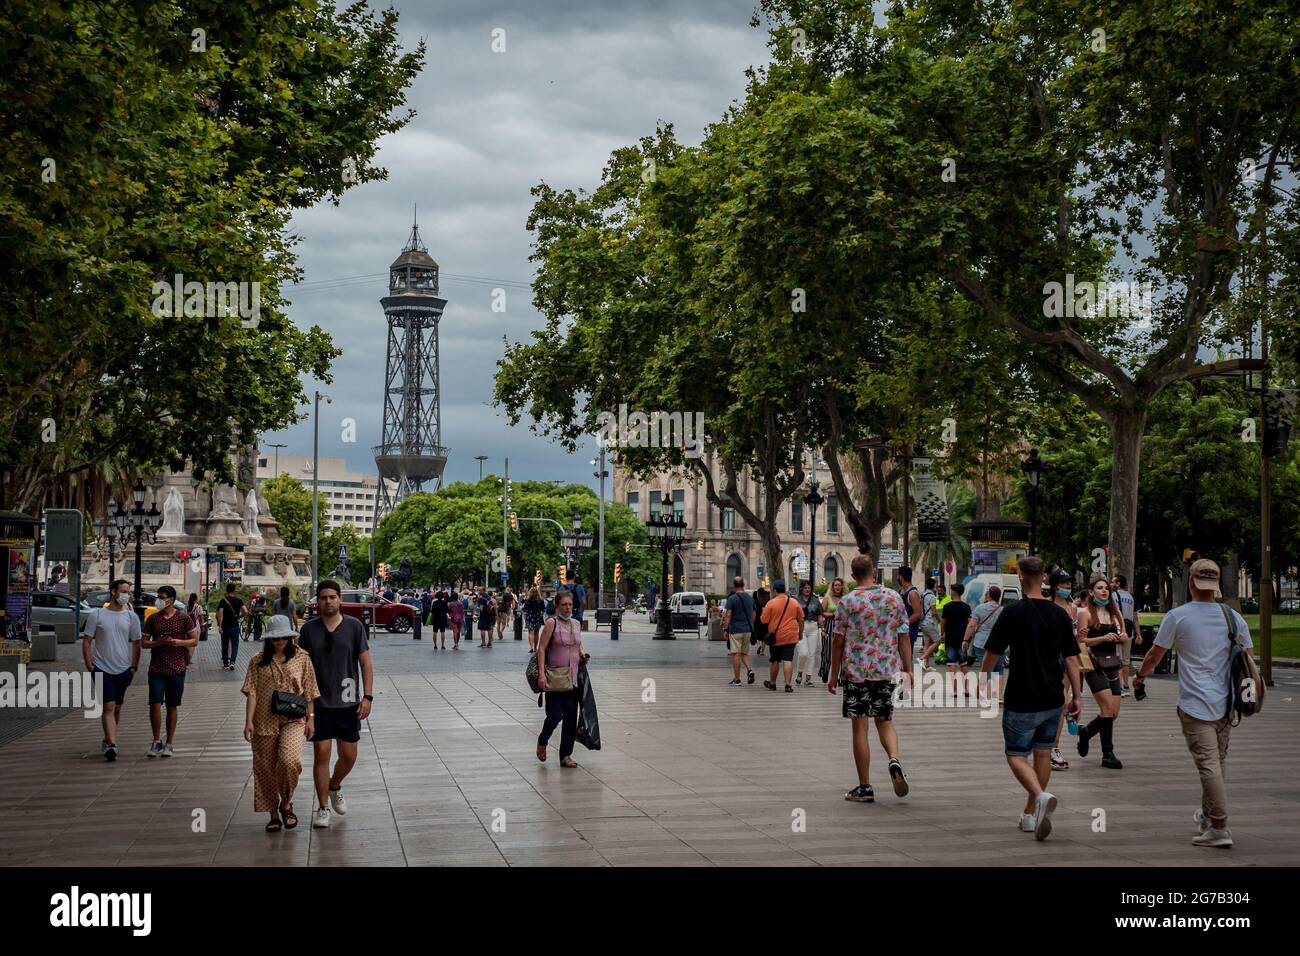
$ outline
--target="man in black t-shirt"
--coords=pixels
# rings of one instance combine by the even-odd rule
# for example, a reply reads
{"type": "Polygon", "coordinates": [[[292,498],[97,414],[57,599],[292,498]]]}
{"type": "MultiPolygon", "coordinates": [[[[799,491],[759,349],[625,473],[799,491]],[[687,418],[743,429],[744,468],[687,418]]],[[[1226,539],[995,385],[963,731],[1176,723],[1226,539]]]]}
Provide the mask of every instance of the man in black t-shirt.
{"type": "Polygon", "coordinates": [[[1051,817],[1058,799],[1046,789],[1051,773],[1051,756],[1062,706],[1072,715],[1078,716],[1081,690],[1077,648],[1069,615],[1051,601],[1041,597],[1044,566],[1040,558],[1027,555],[1017,563],[1023,599],[1004,608],[987,639],[981,671],[984,676],[993,670],[1004,651],[1011,649],[1011,673],[1003,700],[1003,731],[1006,758],[1014,776],[1029,794],[1020,819],[1020,829],[1043,841],[1051,831],[1051,817]],[[1065,706],[1062,677],[1068,671],[1072,697],[1065,706]]]}
{"type": "MultiPolygon", "coordinates": [[[[964,588],[959,582],[949,587],[951,598],[944,606],[941,615],[945,646],[945,657],[949,675],[955,675],[960,667],[961,674],[968,673],[968,665],[975,662],[967,659],[963,649],[966,627],[971,617],[972,611],[971,606],[961,599],[964,588]]],[[[955,684],[956,700],[964,699],[965,693],[962,680],[949,680],[955,684]]]]}
{"type": "Polygon", "coordinates": [[[248,613],[243,601],[237,596],[235,582],[229,582],[226,586],[226,593],[217,606],[216,615],[221,641],[221,653],[223,669],[233,671],[239,647],[239,634],[240,620],[248,613]]]}
{"type": "Polygon", "coordinates": [[[341,784],[357,760],[361,722],[369,717],[373,701],[373,668],[364,625],[355,618],[341,615],[341,587],[331,579],[317,585],[318,616],[305,624],[300,632],[299,645],[311,658],[320,695],[315,708],[315,731],[312,738],[314,753],[314,780],[318,805],[313,815],[313,828],[325,828],[330,825],[331,811],[341,816],[347,814],[347,804],[341,792],[341,784]],[[334,739],[337,743],[338,759],[331,773],[330,760],[334,739]]]}

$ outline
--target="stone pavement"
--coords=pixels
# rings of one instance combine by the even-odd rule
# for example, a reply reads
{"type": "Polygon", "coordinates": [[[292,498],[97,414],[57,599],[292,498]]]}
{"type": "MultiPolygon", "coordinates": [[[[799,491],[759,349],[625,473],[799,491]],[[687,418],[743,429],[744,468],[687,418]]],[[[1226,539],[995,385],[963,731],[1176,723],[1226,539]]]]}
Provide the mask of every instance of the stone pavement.
{"type": "Polygon", "coordinates": [[[999,720],[980,718],[978,710],[901,709],[895,714],[912,794],[895,799],[873,734],[875,805],[846,804],[842,794],[855,782],[847,723],[823,687],[773,694],[756,685],[730,689],[722,645],[690,639],[654,643],[645,624],[637,621],[616,645],[605,632],[586,634],[603,741],[600,752],[577,751],[578,770],[561,770],[553,738],[550,761],[541,765],[533,753],[542,715],[522,679],[527,645],[509,640],[492,650],[433,651],[428,641],[383,634],[374,641],[377,703],[362,737],[359,763],[345,785],[350,812],[327,830],[311,830],[311,746],[295,804],[303,823],[294,831],[266,835],[263,815],[252,812],[251,751],[242,738],[243,700],[238,688],[252,645],[243,644],[238,674],[219,671],[215,641],[201,645],[200,666],[188,681],[174,759],[148,759],[147,684],[138,678],[128,695],[117,763],[99,757],[99,723],[77,714],[57,718],[0,748],[0,865],[1007,865],[1188,866],[1300,864],[1300,686],[1280,679],[1264,712],[1233,732],[1229,786],[1234,850],[1202,850],[1189,845],[1200,790],[1173,711],[1173,681],[1152,680],[1147,701],[1124,700],[1116,746],[1126,769],[1108,772],[1070,752],[1071,770],[1053,775],[1052,789],[1061,800],[1052,836],[1042,844],[1015,828],[1022,795],[1004,764],[999,720]]]}

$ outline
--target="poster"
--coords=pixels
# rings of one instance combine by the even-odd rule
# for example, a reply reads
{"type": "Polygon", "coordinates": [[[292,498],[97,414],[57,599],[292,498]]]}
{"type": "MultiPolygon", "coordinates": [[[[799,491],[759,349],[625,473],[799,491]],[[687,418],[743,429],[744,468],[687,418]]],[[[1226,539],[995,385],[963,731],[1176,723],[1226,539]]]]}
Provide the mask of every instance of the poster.
{"type": "Polygon", "coordinates": [[[3,640],[29,642],[30,636],[32,559],[34,548],[32,543],[0,540],[0,551],[6,555],[5,622],[3,640]]]}
{"type": "Polygon", "coordinates": [[[919,541],[947,541],[950,534],[950,522],[944,484],[930,472],[931,458],[915,458],[914,463],[913,481],[915,486],[916,502],[917,534],[919,541]]]}

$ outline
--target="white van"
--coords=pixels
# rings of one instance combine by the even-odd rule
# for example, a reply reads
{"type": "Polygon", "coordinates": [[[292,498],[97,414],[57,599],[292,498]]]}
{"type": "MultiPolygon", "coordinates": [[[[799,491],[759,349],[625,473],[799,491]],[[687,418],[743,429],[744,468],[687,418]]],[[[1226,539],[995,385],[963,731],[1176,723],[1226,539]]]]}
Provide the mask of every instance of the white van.
{"type": "Polygon", "coordinates": [[[983,601],[986,590],[991,585],[996,585],[1002,589],[1001,604],[1006,605],[1023,599],[1018,575],[1005,573],[981,573],[963,581],[964,589],[962,599],[972,607],[976,607],[983,601]]]}
{"type": "Polygon", "coordinates": [[[704,593],[700,592],[683,591],[672,594],[669,604],[670,614],[693,614],[697,617],[699,626],[707,626],[707,601],[704,593]]]}

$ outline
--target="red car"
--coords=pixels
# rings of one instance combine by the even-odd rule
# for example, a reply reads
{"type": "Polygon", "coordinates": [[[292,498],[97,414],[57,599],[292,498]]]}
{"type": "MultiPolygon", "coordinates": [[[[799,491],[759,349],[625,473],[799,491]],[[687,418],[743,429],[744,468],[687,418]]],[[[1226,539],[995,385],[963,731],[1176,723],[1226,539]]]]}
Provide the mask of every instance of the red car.
{"type": "MultiPolygon", "coordinates": [[[[382,627],[393,633],[404,633],[412,628],[416,614],[420,613],[420,609],[410,605],[389,601],[382,597],[363,590],[346,590],[341,593],[341,614],[364,621],[363,611],[368,609],[371,613],[371,622],[374,627],[382,627]]],[[[313,600],[306,605],[305,616],[310,619],[318,615],[317,603],[313,600]]]]}

